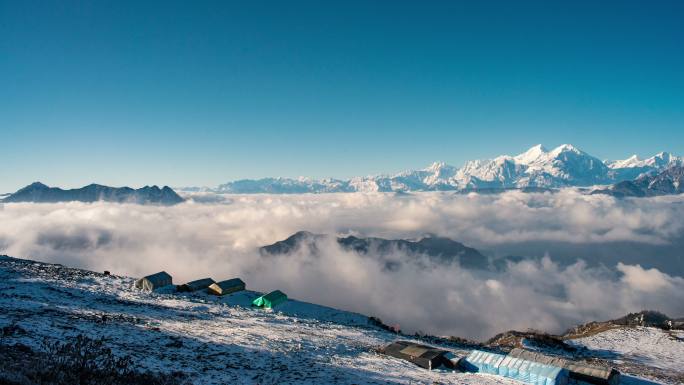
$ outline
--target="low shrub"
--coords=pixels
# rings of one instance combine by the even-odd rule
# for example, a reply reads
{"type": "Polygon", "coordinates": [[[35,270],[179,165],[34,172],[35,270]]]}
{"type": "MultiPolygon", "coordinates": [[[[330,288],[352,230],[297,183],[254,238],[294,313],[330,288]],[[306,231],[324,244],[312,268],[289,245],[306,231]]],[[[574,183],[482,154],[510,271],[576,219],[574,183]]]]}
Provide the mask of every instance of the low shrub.
{"type": "Polygon", "coordinates": [[[134,366],[130,357],[118,357],[106,346],[103,339],[92,339],[82,335],[78,335],[63,342],[48,340],[43,340],[43,349],[39,351],[22,344],[0,345],[0,385],[27,385],[31,384],[42,385],[104,385],[108,384],[147,385],[178,385],[187,383],[185,375],[179,372],[169,374],[135,370],[134,366]]]}

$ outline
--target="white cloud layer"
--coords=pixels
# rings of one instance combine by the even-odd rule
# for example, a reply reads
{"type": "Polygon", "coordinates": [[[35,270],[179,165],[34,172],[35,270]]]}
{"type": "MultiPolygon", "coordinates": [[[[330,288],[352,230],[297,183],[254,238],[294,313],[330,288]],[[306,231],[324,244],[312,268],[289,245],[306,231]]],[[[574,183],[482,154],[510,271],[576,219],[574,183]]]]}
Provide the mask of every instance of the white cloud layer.
{"type": "Polygon", "coordinates": [[[398,253],[392,258],[405,260],[401,270],[390,272],[374,259],[341,250],[334,241],[323,241],[319,257],[301,251],[289,256],[269,259],[260,257],[256,248],[283,239],[297,231],[307,230],[319,233],[368,235],[389,238],[411,238],[430,233],[446,236],[484,250],[528,242],[605,246],[617,242],[631,242],[658,247],[674,243],[684,231],[684,196],[619,201],[607,196],[588,196],[569,190],[553,194],[528,194],[512,192],[496,195],[426,193],[406,195],[378,194],[272,195],[222,196],[197,194],[194,201],[171,207],[163,207],[100,203],[30,204],[6,204],[0,207],[0,253],[98,270],[138,276],[164,269],[173,275],[176,282],[208,276],[219,279],[241,276],[250,288],[264,291],[279,288],[295,298],[378,316],[389,323],[398,323],[406,330],[483,339],[505,330],[533,328],[556,332],[583,321],[612,318],[643,309],[657,309],[674,316],[684,316],[684,278],[630,262],[600,266],[578,263],[567,266],[554,263],[554,250],[540,262],[527,261],[513,264],[506,273],[476,273],[453,266],[417,266],[416,257],[398,253]]]}

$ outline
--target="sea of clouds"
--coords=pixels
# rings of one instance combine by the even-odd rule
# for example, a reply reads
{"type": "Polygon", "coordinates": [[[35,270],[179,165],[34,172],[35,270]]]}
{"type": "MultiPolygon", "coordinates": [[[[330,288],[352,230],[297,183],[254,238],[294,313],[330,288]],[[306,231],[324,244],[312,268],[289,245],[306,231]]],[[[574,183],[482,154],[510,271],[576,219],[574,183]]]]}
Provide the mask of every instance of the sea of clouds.
{"type": "Polygon", "coordinates": [[[485,339],[505,330],[533,328],[556,333],[578,323],[612,318],[643,309],[655,309],[677,317],[684,316],[684,274],[663,268],[682,260],[681,242],[684,231],[684,196],[618,200],[608,196],[586,195],[570,189],[555,193],[525,193],[514,191],[498,194],[415,193],[411,194],[360,193],[307,195],[230,195],[192,194],[186,203],[170,207],[99,203],[9,204],[0,205],[0,250],[2,254],[134,276],[167,270],[177,282],[209,276],[217,280],[238,276],[244,279],[250,289],[265,291],[281,289],[294,298],[376,316],[407,331],[485,339]],[[343,250],[332,238],[320,240],[316,256],[304,249],[279,257],[261,257],[257,248],[285,238],[300,230],[329,234],[403,238],[417,238],[427,233],[450,237],[491,255],[520,255],[544,257],[512,264],[503,272],[469,271],[456,266],[432,265],[427,259],[397,251],[392,258],[404,261],[400,270],[388,271],[378,259],[343,250]],[[556,255],[581,252],[585,261],[559,264],[556,255]]]}

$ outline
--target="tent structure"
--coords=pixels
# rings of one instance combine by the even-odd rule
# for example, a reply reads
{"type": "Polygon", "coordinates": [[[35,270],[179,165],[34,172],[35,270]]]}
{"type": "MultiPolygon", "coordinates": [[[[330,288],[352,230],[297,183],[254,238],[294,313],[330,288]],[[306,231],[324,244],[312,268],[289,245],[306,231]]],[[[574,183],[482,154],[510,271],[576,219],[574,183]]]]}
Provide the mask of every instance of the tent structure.
{"type": "Polygon", "coordinates": [[[146,276],[140,279],[135,282],[135,287],[139,289],[150,291],[157,289],[164,286],[172,285],[172,278],[169,274],[164,271],[158,273],[146,276]]]}
{"type": "Polygon", "coordinates": [[[499,366],[499,375],[509,378],[518,380],[527,383],[537,385],[567,385],[569,379],[568,370],[557,366],[549,365],[510,356],[506,356],[499,366]]]}
{"type": "Polygon", "coordinates": [[[504,355],[478,350],[474,350],[463,360],[461,360],[461,366],[463,370],[473,372],[478,372],[492,374],[499,374],[499,366],[506,356],[504,355]]]}
{"type": "Polygon", "coordinates": [[[426,369],[431,370],[438,367],[443,366],[451,369],[455,367],[454,362],[447,357],[452,353],[447,351],[428,346],[405,341],[396,341],[381,349],[381,352],[390,356],[406,360],[426,369]]]}
{"type": "Polygon", "coordinates": [[[239,291],[245,290],[246,286],[244,282],[239,278],[234,278],[232,279],[226,280],[209,285],[208,289],[210,293],[221,296],[239,291]]]}
{"type": "Polygon", "coordinates": [[[568,384],[569,378],[568,370],[561,367],[532,361],[521,358],[493,353],[477,350],[473,350],[468,357],[461,361],[461,366],[464,370],[485,373],[494,374],[535,385],[564,385],[568,384]]]}
{"type": "Polygon", "coordinates": [[[620,373],[616,370],[612,368],[601,367],[572,361],[557,357],[550,356],[524,349],[516,348],[509,353],[509,356],[523,359],[544,364],[557,366],[568,370],[569,374],[570,383],[583,383],[599,385],[618,385],[620,381],[620,373]]]}
{"type": "Polygon", "coordinates": [[[210,278],[203,278],[186,283],[178,286],[177,290],[181,292],[192,292],[200,290],[204,290],[216,282],[210,278]]]}
{"type": "Polygon", "coordinates": [[[276,290],[257,298],[252,302],[253,306],[268,308],[272,308],[283,302],[287,301],[287,297],[285,293],[284,293],[279,290],[276,290]]]}
{"type": "Polygon", "coordinates": [[[508,356],[525,359],[525,360],[537,362],[545,364],[563,367],[568,363],[568,360],[558,357],[550,356],[546,355],[536,352],[519,348],[513,348],[508,354],[508,356]]]}

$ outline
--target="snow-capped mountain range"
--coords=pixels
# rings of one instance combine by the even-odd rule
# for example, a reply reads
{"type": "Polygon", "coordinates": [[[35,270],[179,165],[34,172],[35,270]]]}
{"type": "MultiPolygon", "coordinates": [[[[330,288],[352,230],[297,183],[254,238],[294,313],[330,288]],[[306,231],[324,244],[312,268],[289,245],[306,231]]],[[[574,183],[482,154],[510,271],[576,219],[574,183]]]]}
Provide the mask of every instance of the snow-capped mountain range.
{"type": "Polygon", "coordinates": [[[272,178],[239,180],[226,183],[214,188],[178,188],[183,191],[211,191],[221,193],[317,193],[342,192],[395,192],[525,188],[533,187],[546,188],[581,187],[612,184],[627,180],[632,180],[644,174],[656,173],[673,166],[684,166],[684,158],[662,152],[647,159],[640,159],[635,155],[623,160],[601,160],[569,144],[564,144],[549,151],[541,145],[537,145],[516,156],[504,155],[492,159],[468,161],[460,168],[441,162],[436,162],[423,169],[406,171],[393,175],[384,175],[356,177],[350,179],[272,178]]]}

